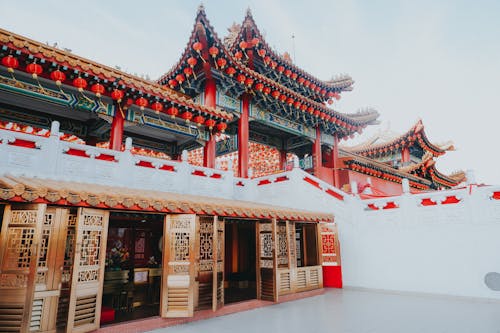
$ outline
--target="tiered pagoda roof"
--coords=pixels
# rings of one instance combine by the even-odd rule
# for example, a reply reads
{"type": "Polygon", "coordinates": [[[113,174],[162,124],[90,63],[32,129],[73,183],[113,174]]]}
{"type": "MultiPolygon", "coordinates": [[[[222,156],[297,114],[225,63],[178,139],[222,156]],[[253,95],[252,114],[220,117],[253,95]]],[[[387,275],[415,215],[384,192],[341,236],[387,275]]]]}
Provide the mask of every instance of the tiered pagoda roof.
{"type": "Polygon", "coordinates": [[[326,106],[325,101],[337,97],[340,92],[352,89],[353,80],[347,77],[329,82],[323,82],[276,55],[262,38],[249,11],[233,45],[228,46],[224,44],[208,21],[202,5],[197,14],[193,30],[183,53],[176,65],[158,80],[159,83],[192,96],[202,93],[202,83],[204,78],[216,78],[222,92],[231,96],[238,97],[245,93],[252,95],[252,102],[260,108],[272,111],[280,115],[311,127],[319,125],[324,133],[336,133],[340,138],[361,132],[367,125],[375,123],[379,113],[373,109],[351,114],[340,113],[326,106]],[[266,54],[271,58],[267,65],[266,54]]]}
{"type": "MultiPolygon", "coordinates": [[[[112,96],[123,96],[117,101],[125,108],[136,104],[137,99],[142,98],[141,105],[145,109],[157,112],[164,112],[169,107],[174,106],[182,112],[188,111],[221,122],[229,121],[233,118],[232,114],[218,108],[212,108],[197,104],[189,96],[164,86],[84,58],[71,53],[27,38],[2,29],[0,29],[0,59],[8,58],[15,67],[8,69],[15,78],[17,70],[34,74],[37,81],[41,78],[54,80],[58,78],[58,84],[63,90],[67,88],[74,89],[79,88],[89,96],[118,99],[112,96]],[[85,81],[80,80],[76,83],[77,77],[85,81]],[[118,95],[112,94],[118,90],[118,95]],[[57,77],[52,73],[57,72],[57,77]]],[[[7,67],[8,60],[3,60],[1,64],[7,67]]]]}
{"type": "Polygon", "coordinates": [[[418,120],[406,133],[399,135],[385,131],[380,131],[364,142],[355,146],[343,147],[340,151],[346,167],[355,171],[384,178],[392,181],[401,182],[401,178],[410,178],[410,184],[417,188],[438,188],[442,187],[449,188],[457,185],[465,180],[465,173],[460,171],[448,176],[438,171],[435,164],[435,158],[443,155],[447,151],[455,150],[453,143],[449,142],[442,144],[431,143],[426,134],[422,120],[418,120]],[[405,148],[409,150],[412,159],[404,165],[400,160],[402,152],[405,148]],[[381,170],[383,164],[385,170],[381,170]],[[414,179],[415,183],[411,184],[414,179]]]}

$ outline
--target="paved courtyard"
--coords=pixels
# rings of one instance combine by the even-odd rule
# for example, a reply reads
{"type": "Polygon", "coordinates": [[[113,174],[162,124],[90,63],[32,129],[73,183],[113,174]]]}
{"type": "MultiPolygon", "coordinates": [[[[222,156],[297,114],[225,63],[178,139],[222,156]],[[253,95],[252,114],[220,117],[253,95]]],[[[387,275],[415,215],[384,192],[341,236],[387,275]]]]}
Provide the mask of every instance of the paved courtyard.
{"type": "Polygon", "coordinates": [[[327,289],[326,293],[322,295],[210,319],[153,331],[151,332],[178,333],[235,333],[253,332],[292,333],[296,332],[307,333],[323,332],[348,333],[423,333],[432,332],[445,333],[500,333],[500,302],[493,302],[446,297],[392,294],[371,291],[327,289]]]}

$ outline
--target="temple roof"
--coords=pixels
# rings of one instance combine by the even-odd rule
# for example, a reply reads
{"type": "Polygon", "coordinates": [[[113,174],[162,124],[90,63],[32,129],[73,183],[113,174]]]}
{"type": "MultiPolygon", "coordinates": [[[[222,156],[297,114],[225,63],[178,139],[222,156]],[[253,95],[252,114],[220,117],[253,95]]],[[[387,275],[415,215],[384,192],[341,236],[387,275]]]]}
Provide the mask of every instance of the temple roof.
{"type": "Polygon", "coordinates": [[[453,143],[451,141],[441,144],[431,143],[426,134],[422,120],[418,120],[406,133],[399,135],[389,129],[380,131],[367,140],[357,145],[351,146],[344,146],[342,149],[365,156],[377,156],[384,155],[393,151],[416,144],[420,145],[424,150],[431,153],[435,157],[443,155],[447,151],[451,151],[455,150],[453,143]]]}
{"type": "MultiPolygon", "coordinates": [[[[226,48],[207,18],[204,9],[200,8],[197,14],[194,26],[186,47],[178,62],[165,74],[157,81],[163,85],[169,85],[172,89],[189,90],[194,94],[199,94],[203,91],[199,83],[205,78],[214,77],[218,79],[223,91],[229,91],[238,96],[244,93],[251,93],[255,99],[266,105],[273,105],[272,109],[285,112],[288,116],[310,126],[321,125],[324,131],[328,133],[337,132],[340,137],[345,137],[361,131],[365,126],[375,123],[379,115],[377,111],[371,109],[351,115],[338,112],[311,98],[281,83],[250,68],[243,59],[243,55],[238,56],[226,48]]],[[[249,53],[254,50],[246,50],[249,53]]],[[[339,88],[328,88],[334,90],[339,88]]]]}
{"type": "Polygon", "coordinates": [[[345,75],[326,81],[321,80],[295,65],[287,53],[280,55],[269,46],[256,24],[251,13],[250,9],[248,9],[242,25],[234,25],[230,30],[230,34],[225,40],[226,47],[234,53],[241,51],[241,42],[246,43],[255,38],[257,38],[260,49],[256,52],[261,62],[276,62],[274,68],[284,67],[283,71],[287,69],[291,71],[290,76],[282,75],[275,75],[276,79],[283,82],[293,83],[296,80],[289,80],[289,77],[295,73],[297,77],[301,77],[307,80],[316,87],[312,88],[302,86],[297,84],[293,85],[296,88],[302,88],[302,94],[307,93],[309,88],[309,93],[313,93],[308,98],[314,99],[319,102],[324,101],[342,91],[350,91],[354,82],[350,76],[345,75]],[[324,90],[323,94],[320,93],[324,90]]]}
{"type": "Polygon", "coordinates": [[[21,202],[21,201],[53,204],[104,208],[111,209],[134,210],[169,213],[188,213],[255,218],[273,218],[302,221],[319,222],[333,222],[333,215],[249,202],[174,193],[126,188],[122,187],[35,178],[21,177],[16,177],[8,175],[0,175],[0,200],[21,202]]]}
{"type": "Polygon", "coordinates": [[[175,91],[169,88],[133,75],[95,62],[66,51],[41,43],[5,30],[0,29],[0,55],[4,56],[11,54],[19,60],[22,67],[26,64],[36,61],[44,68],[42,76],[49,77],[50,73],[58,69],[66,73],[68,77],[68,85],[70,77],[85,77],[89,82],[88,88],[93,83],[99,83],[106,88],[105,95],[110,95],[114,89],[120,89],[124,91],[126,97],[134,98],[138,96],[143,96],[152,102],[157,101],[201,112],[222,120],[230,120],[233,116],[223,110],[204,106],[196,103],[188,96],[175,91]]]}

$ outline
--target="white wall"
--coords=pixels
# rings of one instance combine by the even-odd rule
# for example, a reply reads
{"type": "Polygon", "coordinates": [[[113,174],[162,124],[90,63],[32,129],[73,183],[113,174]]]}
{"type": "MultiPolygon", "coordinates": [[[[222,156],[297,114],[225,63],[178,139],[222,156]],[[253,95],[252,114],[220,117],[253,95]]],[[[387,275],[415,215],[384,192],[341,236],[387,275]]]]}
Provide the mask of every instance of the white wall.
{"type": "Polygon", "coordinates": [[[475,188],[470,196],[466,190],[444,192],[462,197],[462,202],[455,204],[422,207],[418,203],[422,197],[432,197],[438,200],[444,200],[443,191],[432,195],[403,196],[399,198],[400,208],[388,210],[364,210],[369,202],[384,206],[380,201],[357,202],[358,208],[350,219],[338,220],[344,285],[358,287],[402,291],[500,299],[500,292],[491,290],[484,284],[484,275],[489,272],[500,272],[500,200],[493,200],[489,198],[495,188],[475,188]]]}

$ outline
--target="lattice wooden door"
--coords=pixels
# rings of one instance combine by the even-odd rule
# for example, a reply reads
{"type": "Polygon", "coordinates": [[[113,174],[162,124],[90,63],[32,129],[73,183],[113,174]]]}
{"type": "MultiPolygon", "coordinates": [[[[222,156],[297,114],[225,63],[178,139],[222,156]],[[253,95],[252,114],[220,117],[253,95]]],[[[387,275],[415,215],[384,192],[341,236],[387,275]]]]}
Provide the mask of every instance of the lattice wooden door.
{"type": "Polygon", "coordinates": [[[224,246],[225,242],[225,224],[224,220],[218,220],[216,217],[214,220],[214,242],[213,275],[213,296],[212,307],[213,311],[215,311],[224,305],[224,266],[225,250],[224,246]]]}
{"type": "Polygon", "coordinates": [[[276,278],[277,264],[275,247],[276,233],[276,220],[274,219],[271,221],[267,220],[258,222],[258,236],[257,240],[258,244],[257,248],[258,268],[257,280],[258,284],[258,298],[263,300],[274,301],[278,300],[276,289],[276,278]]]}
{"type": "Polygon", "coordinates": [[[196,235],[198,248],[195,252],[199,255],[196,259],[196,277],[197,287],[196,308],[201,310],[202,309],[212,308],[213,301],[214,261],[215,238],[216,239],[214,224],[216,216],[201,216],[197,218],[197,230],[196,235]]]}
{"type": "Polygon", "coordinates": [[[162,285],[161,317],[189,317],[193,316],[194,308],[195,269],[194,265],[195,261],[195,235],[196,215],[192,214],[172,214],[166,216],[164,238],[164,256],[163,260],[164,266],[162,285]]]}
{"type": "Polygon", "coordinates": [[[46,204],[36,205],[18,205],[13,207],[9,205],[5,207],[0,240],[0,332],[28,332],[30,328],[30,317],[34,294],[35,282],[37,275],[37,258],[41,241],[43,220],[46,208],[46,204]]]}
{"type": "Polygon", "coordinates": [[[76,243],[72,276],[71,293],[69,304],[67,332],[87,332],[99,328],[102,297],[102,289],[104,276],[106,245],[108,226],[109,212],[101,210],[85,208],[79,208],[75,227],[76,233],[76,243]]]}

